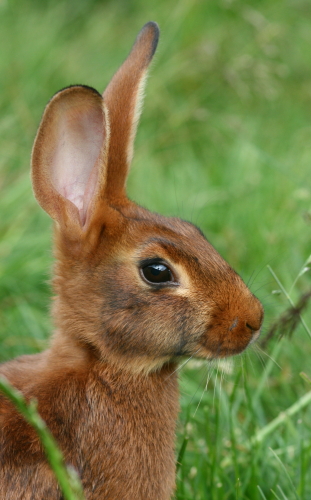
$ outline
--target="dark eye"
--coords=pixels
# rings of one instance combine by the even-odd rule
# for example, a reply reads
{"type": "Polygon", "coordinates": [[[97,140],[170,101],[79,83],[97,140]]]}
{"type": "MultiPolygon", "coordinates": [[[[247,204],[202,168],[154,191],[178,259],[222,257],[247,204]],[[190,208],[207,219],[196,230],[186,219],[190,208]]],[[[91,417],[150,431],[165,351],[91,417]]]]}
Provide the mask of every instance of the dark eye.
{"type": "Polygon", "coordinates": [[[142,268],[141,270],[144,277],[148,282],[155,283],[155,284],[160,283],[172,282],[173,281],[173,277],[171,272],[169,268],[165,265],[160,263],[153,263],[155,264],[150,264],[142,268]]]}

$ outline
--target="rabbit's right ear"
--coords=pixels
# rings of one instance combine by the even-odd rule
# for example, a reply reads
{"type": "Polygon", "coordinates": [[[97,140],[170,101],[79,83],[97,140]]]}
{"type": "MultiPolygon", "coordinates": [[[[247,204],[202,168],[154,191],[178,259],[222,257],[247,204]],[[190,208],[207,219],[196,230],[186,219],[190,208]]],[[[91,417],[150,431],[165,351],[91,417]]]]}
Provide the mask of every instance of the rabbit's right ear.
{"type": "Polygon", "coordinates": [[[61,91],[54,96],[46,107],[34,144],[32,156],[32,177],[34,192],[41,207],[69,233],[79,234],[92,216],[93,208],[98,197],[104,188],[106,180],[106,173],[107,155],[109,143],[109,124],[102,97],[96,90],[83,86],[72,86],[61,91]]]}
{"type": "Polygon", "coordinates": [[[136,131],[141,111],[145,84],[148,69],[158,44],[159,34],[158,25],[154,22],[147,22],[140,31],[129,55],[111,80],[103,94],[104,100],[108,110],[111,134],[109,149],[109,164],[107,174],[107,188],[105,194],[114,206],[126,199],[126,191],[125,187],[133,153],[133,147],[136,131]]]}

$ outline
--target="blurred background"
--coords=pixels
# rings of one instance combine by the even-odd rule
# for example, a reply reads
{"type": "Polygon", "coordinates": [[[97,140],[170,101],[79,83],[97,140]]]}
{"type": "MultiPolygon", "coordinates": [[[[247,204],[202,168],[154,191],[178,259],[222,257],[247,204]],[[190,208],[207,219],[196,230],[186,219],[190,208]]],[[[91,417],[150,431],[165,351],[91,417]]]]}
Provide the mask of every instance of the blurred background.
{"type": "Polygon", "coordinates": [[[310,27],[311,3],[307,0],[242,0],[105,0],[27,0],[0,0],[0,215],[0,361],[45,348],[52,328],[49,312],[52,259],[50,218],[38,207],[32,193],[29,174],[31,148],[44,106],[55,92],[70,84],[83,83],[102,91],[127,55],[141,26],[151,20],[158,22],[161,30],[160,43],[150,72],[128,188],[131,198],[152,210],[184,218],[197,224],[216,248],[239,273],[264,304],[266,313],[263,337],[277,321],[280,327],[268,337],[263,350],[255,349],[231,362],[220,363],[212,370],[204,363],[191,361],[181,371],[182,411],[178,428],[177,454],[182,464],[179,468],[176,499],[204,499],[311,498],[311,425],[310,408],[304,399],[310,390],[311,306],[304,297],[311,289],[311,274],[309,269],[311,218],[311,31],[310,27]],[[293,415],[267,433],[266,437],[256,441],[257,433],[293,405],[297,405],[293,415]],[[298,313],[288,307],[302,304],[303,326],[298,313]],[[295,332],[288,336],[291,324],[295,332]]]}

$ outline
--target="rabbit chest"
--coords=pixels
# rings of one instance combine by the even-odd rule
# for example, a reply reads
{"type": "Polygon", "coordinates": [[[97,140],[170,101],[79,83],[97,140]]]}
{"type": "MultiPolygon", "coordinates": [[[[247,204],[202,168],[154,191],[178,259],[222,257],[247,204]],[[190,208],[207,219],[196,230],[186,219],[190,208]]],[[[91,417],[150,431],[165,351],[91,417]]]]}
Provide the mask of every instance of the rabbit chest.
{"type": "MultiPolygon", "coordinates": [[[[178,407],[178,391],[174,365],[163,367],[161,371],[145,376],[134,376],[124,373],[110,372],[109,368],[100,365],[80,374],[69,372],[51,379],[50,374],[47,382],[31,388],[32,395],[38,399],[38,408],[63,451],[67,463],[73,465],[78,472],[84,488],[85,496],[88,500],[111,499],[147,499],[168,500],[173,493],[175,482],[174,436],[178,407]]],[[[2,411],[9,425],[4,428],[0,425],[0,497],[7,500],[45,498],[60,500],[62,496],[44,456],[40,443],[34,432],[9,404],[2,404],[2,411]]]]}

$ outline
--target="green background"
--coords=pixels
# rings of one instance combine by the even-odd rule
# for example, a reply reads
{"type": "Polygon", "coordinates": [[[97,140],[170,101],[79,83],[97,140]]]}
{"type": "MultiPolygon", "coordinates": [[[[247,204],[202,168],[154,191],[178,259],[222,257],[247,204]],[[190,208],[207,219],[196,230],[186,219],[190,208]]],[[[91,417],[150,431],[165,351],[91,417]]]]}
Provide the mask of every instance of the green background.
{"type": "MultiPolygon", "coordinates": [[[[0,5],[0,215],[0,361],[45,348],[51,327],[49,315],[50,280],[52,261],[50,219],[38,206],[32,194],[29,176],[31,147],[45,104],[56,91],[70,84],[83,83],[102,91],[127,54],[140,28],[149,20],[157,21],[161,30],[160,43],[150,72],[143,113],[137,136],[134,159],[128,186],[129,195],[142,205],[166,215],[176,215],[198,224],[216,248],[241,275],[265,306],[266,316],[263,335],[290,303],[266,266],[270,266],[295,303],[311,287],[310,270],[299,276],[310,254],[311,206],[311,31],[310,27],[311,5],[309,1],[170,0],[60,1],[2,1],[0,5]]],[[[177,453],[187,441],[178,474],[177,499],[311,499],[311,426],[310,405],[302,408],[302,397],[311,390],[310,384],[299,375],[303,371],[310,377],[311,340],[304,328],[298,327],[292,337],[270,342],[263,351],[255,347],[236,359],[210,367],[204,363],[191,360],[181,371],[181,413],[178,428],[177,453]],[[256,433],[293,404],[299,409],[256,445],[252,440],[256,433]]],[[[305,323],[311,328],[310,304],[304,314],[305,323]]]]}

